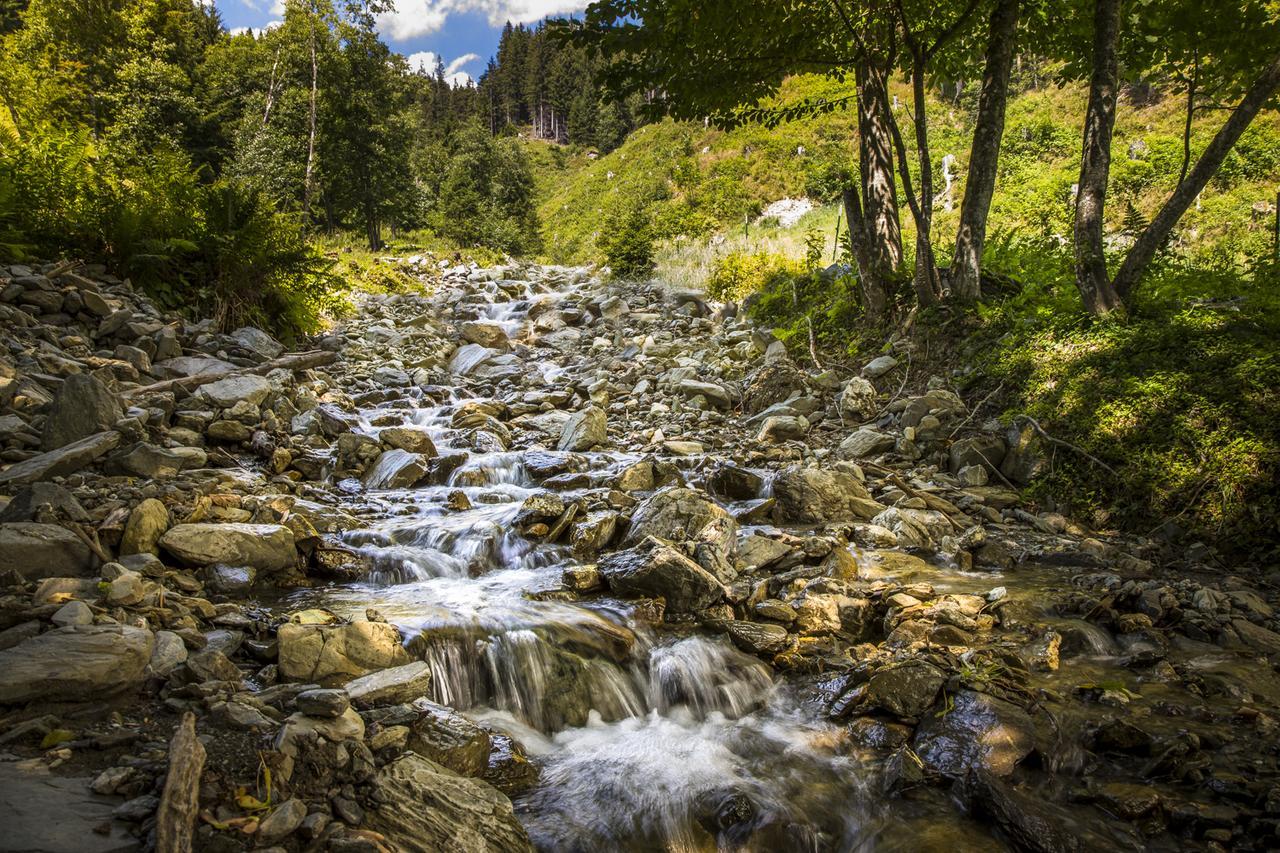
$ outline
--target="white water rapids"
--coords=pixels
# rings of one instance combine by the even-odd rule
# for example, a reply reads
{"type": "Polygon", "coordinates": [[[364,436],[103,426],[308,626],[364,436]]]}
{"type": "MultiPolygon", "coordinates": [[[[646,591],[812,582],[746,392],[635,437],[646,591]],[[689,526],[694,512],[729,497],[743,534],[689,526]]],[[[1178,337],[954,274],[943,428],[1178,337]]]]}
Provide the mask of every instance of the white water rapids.
{"type": "MultiPolygon", "coordinates": [[[[517,451],[476,452],[451,425],[452,414],[469,398],[460,390],[444,405],[421,406],[407,399],[364,412],[364,429],[372,435],[395,421],[427,431],[441,454],[466,453],[447,484],[375,495],[387,508],[385,520],[346,539],[372,559],[376,570],[362,582],[298,594],[298,603],[321,605],[348,616],[373,608],[405,633],[411,653],[431,664],[431,697],[517,739],[542,769],[540,784],[513,799],[518,814],[539,849],[560,851],[845,850],[888,847],[857,757],[817,708],[801,706],[759,659],[739,652],[723,638],[685,633],[654,634],[637,626],[624,602],[604,600],[583,604],[538,599],[527,594],[555,587],[572,557],[567,548],[536,544],[516,533],[514,520],[523,500],[537,490],[517,451]],[[447,508],[450,493],[465,493],[471,509],[447,508]]],[[[517,338],[537,301],[561,296],[529,291],[510,299],[494,286],[483,314],[517,338]]],[[[586,454],[599,473],[629,460],[621,454],[586,454]]],[[[542,376],[552,379],[563,366],[542,364],[542,376]]],[[[454,368],[465,372],[476,366],[472,358],[454,368]]]]}

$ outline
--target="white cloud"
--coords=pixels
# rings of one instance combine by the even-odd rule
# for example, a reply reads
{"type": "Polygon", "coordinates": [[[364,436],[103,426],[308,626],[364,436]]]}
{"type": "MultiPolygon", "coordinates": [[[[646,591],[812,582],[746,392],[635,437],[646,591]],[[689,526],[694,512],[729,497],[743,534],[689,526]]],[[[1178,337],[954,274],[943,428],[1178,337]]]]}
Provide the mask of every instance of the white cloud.
{"type": "Polygon", "coordinates": [[[428,74],[433,74],[438,57],[434,52],[428,51],[420,51],[412,54],[406,57],[411,70],[416,71],[421,71],[428,74]]]}
{"type": "Polygon", "coordinates": [[[482,13],[490,25],[498,27],[509,21],[513,23],[531,23],[549,16],[580,11],[586,7],[588,0],[396,0],[395,10],[378,16],[379,30],[393,41],[402,41],[440,31],[451,14],[473,12],[482,13]]]}
{"type": "Polygon", "coordinates": [[[490,24],[500,26],[509,21],[513,23],[531,23],[552,15],[582,11],[588,3],[578,0],[462,0],[463,4],[473,10],[484,11],[490,24]]]}
{"type": "MultiPolygon", "coordinates": [[[[453,86],[466,86],[474,82],[474,77],[462,69],[463,66],[480,59],[480,55],[473,53],[467,53],[445,63],[445,79],[453,86]]],[[[437,54],[431,51],[422,51],[411,54],[406,58],[411,70],[424,72],[429,75],[434,74],[438,58],[437,54]]]]}
{"type": "Polygon", "coordinates": [[[445,70],[446,74],[454,74],[460,70],[463,66],[481,58],[477,53],[468,53],[454,59],[447,63],[445,70]]]}
{"type": "Polygon", "coordinates": [[[394,10],[380,15],[377,20],[380,31],[393,41],[402,41],[439,31],[447,19],[451,0],[397,0],[394,10]]]}

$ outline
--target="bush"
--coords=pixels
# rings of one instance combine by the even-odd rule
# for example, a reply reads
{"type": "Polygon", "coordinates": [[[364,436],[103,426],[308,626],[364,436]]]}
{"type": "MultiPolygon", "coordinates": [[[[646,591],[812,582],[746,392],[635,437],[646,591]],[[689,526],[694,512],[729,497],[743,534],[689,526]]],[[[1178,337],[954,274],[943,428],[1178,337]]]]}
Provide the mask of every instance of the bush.
{"type": "Polygon", "coordinates": [[[598,244],[614,277],[624,279],[639,279],[647,276],[652,272],[654,264],[654,238],[648,216],[642,207],[635,205],[627,208],[625,212],[611,216],[606,222],[598,239],[598,244]]]}
{"type": "Polygon", "coordinates": [[[765,289],[768,284],[782,277],[803,275],[804,270],[800,264],[782,255],[763,252],[752,253],[744,252],[730,252],[716,260],[707,282],[707,292],[714,300],[739,302],[765,289]]]}
{"type": "Polygon", "coordinates": [[[205,183],[183,153],[164,147],[144,157],[116,158],[110,149],[98,151],[85,133],[46,130],[0,149],[0,250],[9,255],[59,256],[70,254],[106,262],[166,308],[210,315],[226,326],[254,323],[286,337],[319,329],[323,312],[336,301],[330,294],[335,281],[323,256],[306,242],[305,231],[296,219],[276,211],[264,194],[242,182],[205,183]]]}

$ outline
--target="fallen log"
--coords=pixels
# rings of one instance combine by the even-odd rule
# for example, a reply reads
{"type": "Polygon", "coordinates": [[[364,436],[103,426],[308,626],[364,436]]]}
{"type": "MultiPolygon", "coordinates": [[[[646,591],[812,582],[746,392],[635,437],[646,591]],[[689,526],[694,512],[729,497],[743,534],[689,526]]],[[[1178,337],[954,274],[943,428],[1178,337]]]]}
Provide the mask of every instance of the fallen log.
{"type": "Polygon", "coordinates": [[[206,752],[195,731],[195,714],[186,711],[170,743],[167,776],[157,813],[156,830],[156,848],[159,853],[191,853],[195,821],[198,814],[200,778],[204,767],[206,752]]]}
{"type": "Polygon", "coordinates": [[[121,395],[127,398],[146,394],[180,389],[190,391],[205,384],[240,375],[263,375],[278,369],[297,371],[331,364],[338,359],[337,353],[323,350],[314,350],[305,352],[289,354],[253,367],[231,370],[211,371],[190,376],[167,380],[127,390],[121,395]]]}

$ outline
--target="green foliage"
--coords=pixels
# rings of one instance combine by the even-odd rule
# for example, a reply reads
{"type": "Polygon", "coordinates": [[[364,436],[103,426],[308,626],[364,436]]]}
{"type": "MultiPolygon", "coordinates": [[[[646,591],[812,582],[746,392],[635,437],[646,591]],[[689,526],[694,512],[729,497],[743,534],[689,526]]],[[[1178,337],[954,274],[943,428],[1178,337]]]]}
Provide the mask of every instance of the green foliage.
{"type": "Polygon", "coordinates": [[[980,310],[978,331],[969,333],[969,351],[987,382],[1004,382],[1007,414],[1030,413],[1054,436],[1076,444],[1121,472],[1116,480],[1076,453],[1055,450],[1051,472],[1033,486],[1032,494],[1100,524],[1151,530],[1169,518],[1194,534],[1243,551],[1273,540],[1280,505],[1273,485],[1280,476],[1280,297],[1265,270],[1249,278],[1181,263],[1165,263],[1141,293],[1127,322],[1089,321],[1075,300],[1069,253],[1052,245],[1000,235],[990,244],[986,267],[1023,282],[1020,292],[980,310]]]}
{"type": "Polygon", "coordinates": [[[650,223],[644,210],[639,206],[628,206],[608,218],[599,239],[600,247],[613,276],[622,279],[638,279],[649,275],[653,271],[654,240],[650,223]]]}
{"type": "Polygon", "coordinates": [[[537,216],[533,200],[533,179],[526,154],[514,139],[492,137],[477,124],[472,123],[457,134],[446,166],[437,186],[435,206],[429,218],[435,231],[463,246],[490,246],[512,254],[534,251],[538,245],[537,216]]]}
{"type": "Polygon", "coordinates": [[[782,255],[760,252],[753,253],[732,252],[717,258],[707,282],[707,292],[714,300],[739,302],[754,294],[764,291],[771,282],[797,277],[805,273],[802,265],[782,255]]]}
{"type": "Polygon", "coordinates": [[[181,152],[164,148],[144,157],[97,150],[84,131],[65,133],[51,128],[0,151],[0,238],[10,256],[28,253],[46,257],[71,253],[107,261],[165,306],[213,316],[227,324],[257,323],[286,336],[317,330],[333,283],[325,259],[305,241],[305,233],[295,218],[277,212],[261,191],[238,182],[205,183],[181,152]]]}

